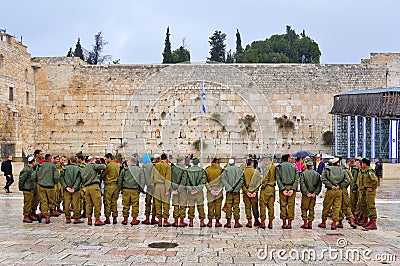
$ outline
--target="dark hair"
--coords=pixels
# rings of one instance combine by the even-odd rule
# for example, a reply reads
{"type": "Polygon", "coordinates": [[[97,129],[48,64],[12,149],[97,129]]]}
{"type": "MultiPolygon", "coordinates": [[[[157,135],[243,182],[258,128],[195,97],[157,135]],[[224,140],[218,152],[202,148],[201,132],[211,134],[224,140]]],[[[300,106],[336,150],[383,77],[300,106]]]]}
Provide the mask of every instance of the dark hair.
{"type": "Polygon", "coordinates": [[[53,156],[50,154],[46,154],[45,157],[45,161],[47,161],[53,156]]]}
{"type": "Polygon", "coordinates": [[[248,159],[246,164],[248,165],[246,166],[249,166],[253,164],[254,163],[253,159],[248,159]]]}
{"type": "Polygon", "coordinates": [[[114,159],[112,154],[111,153],[107,153],[104,157],[108,158],[112,160],[114,159]]]}
{"type": "Polygon", "coordinates": [[[84,161],[84,156],[82,154],[78,154],[76,157],[82,161],[84,161]]]}
{"type": "Polygon", "coordinates": [[[164,153],[162,154],[161,155],[161,160],[166,160],[167,159],[167,155],[164,153]]]}
{"type": "Polygon", "coordinates": [[[43,151],[38,149],[34,151],[34,156],[35,156],[41,153],[43,151]]]}
{"type": "Polygon", "coordinates": [[[286,155],[282,155],[282,162],[288,162],[290,157],[290,155],[288,154],[284,154],[286,155]]]}
{"type": "Polygon", "coordinates": [[[211,163],[218,163],[218,158],[213,158],[211,163]]]}
{"type": "Polygon", "coordinates": [[[367,164],[365,165],[370,166],[370,159],[368,158],[363,158],[361,161],[361,162],[367,164]]]}

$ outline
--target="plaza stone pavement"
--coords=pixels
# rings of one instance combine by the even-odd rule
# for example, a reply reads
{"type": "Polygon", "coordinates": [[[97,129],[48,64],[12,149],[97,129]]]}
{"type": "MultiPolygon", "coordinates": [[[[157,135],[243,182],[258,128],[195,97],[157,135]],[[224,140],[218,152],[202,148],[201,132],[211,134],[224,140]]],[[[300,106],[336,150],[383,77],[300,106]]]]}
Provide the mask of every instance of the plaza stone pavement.
{"type": "MultiPolygon", "coordinates": [[[[301,230],[300,201],[300,193],[297,193],[296,204],[296,217],[293,230],[282,230],[279,215],[279,203],[275,201],[275,217],[273,229],[243,228],[236,229],[214,228],[199,228],[199,222],[197,218],[194,228],[160,228],[141,224],[137,226],[122,225],[122,211],[117,225],[108,225],[97,227],[84,224],[65,224],[64,216],[52,217],[50,225],[36,223],[26,224],[22,223],[22,209],[23,201],[22,194],[18,192],[16,184],[12,185],[13,194],[0,193],[0,265],[7,265],[179,265],[255,265],[284,264],[295,265],[302,264],[325,265],[347,264],[366,265],[400,265],[400,213],[400,180],[397,166],[391,173],[387,173],[379,189],[377,203],[378,217],[378,231],[363,231],[360,227],[352,230],[346,221],[345,228],[334,231],[316,227],[320,220],[322,205],[322,198],[318,198],[313,230],[301,230]],[[172,248],[152,248],[147,245],[156,242],[175,243],[179,246],[172,248]],[[311,259],[308,255],[315,251],[316,259],[311,259]]],[[[144,196],[140,199],[141,210],[139,218],[143,219],[144,196]]],[[[245,224],[244,206],[241,202],[241,222],[245,224]]],[[[1,177],[0,185],[4,186],[4,177],[1,177]]],[[[123,209],[119,198],[119,212],[123,209]]]]}

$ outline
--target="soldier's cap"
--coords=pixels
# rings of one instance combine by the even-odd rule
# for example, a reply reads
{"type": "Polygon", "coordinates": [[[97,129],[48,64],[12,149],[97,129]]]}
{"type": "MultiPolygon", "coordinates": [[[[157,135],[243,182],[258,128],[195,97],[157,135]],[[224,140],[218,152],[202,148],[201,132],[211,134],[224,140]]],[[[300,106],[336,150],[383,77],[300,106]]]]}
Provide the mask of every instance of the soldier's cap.
{"type": "Polygon", "coordinates": [[[337,163],[340,159],[336,157],[336,158],[330,160],[332,164],[337,163]]]}
{"type": "Polygon", "coordinates": [[[192,163],[196,165],[199,163],[199,158],[195,157],[192,158],[192,163]]]}
{"type": "Polygon", "coordinates": [[[192,157],[191,161],[192,159],[192,161],[200,159],[197,157],[192,157]]]}
{"type": "Polygon", "coordinates": [[[156,159],[160,158],[160,154],[155,154],[153,158],[156,159]]]}
{"type": "Polygon", "coordinates": [[[35,157],[31,155],[31,157],[30,155],[27,159],[28,163],[30,163],[34,161],[35,159],[35,157]]]}
{"type": "Polygon", "coordinates": [[[366,163],[370,163],[370,159],[368,158],[362,158],[361,162],[366,163]]]}
{"type": "Polygon", "coordinates": [[[361,161],[362,161],[363,158],[361,157],[357,157],[356,160],[361,161]]]}
{"type": "Polygon", "coordinates": [[[313,166],[313,162],[311,161],[307,161],[306,164],[308,166],[313,166]]]}
{"type": "Polygon", "coordinates": [[[229,158],[228,164],[233,165],[235,161],[232,157],[230,160],[229,158]]]}

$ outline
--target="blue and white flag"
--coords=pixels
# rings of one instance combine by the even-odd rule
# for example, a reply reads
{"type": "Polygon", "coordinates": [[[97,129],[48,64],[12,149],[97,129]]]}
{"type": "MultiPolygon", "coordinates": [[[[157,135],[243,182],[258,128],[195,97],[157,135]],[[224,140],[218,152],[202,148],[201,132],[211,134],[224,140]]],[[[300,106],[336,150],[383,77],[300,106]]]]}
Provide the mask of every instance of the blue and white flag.
{"type": "Polygon", "coordinates": [[[202,86],[202,98],[201,96],[202,100],[202,113],[205,114],[206,114],[206,109],[205,102],[206,98],[205,91],[205,86],[204,81],[203,79],[202,86]]]}

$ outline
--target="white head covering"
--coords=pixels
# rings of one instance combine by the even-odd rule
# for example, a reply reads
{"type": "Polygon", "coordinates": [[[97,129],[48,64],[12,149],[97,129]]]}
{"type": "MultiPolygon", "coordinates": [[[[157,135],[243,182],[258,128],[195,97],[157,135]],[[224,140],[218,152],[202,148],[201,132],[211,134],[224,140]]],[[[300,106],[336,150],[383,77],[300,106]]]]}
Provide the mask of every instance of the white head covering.
{"type": "Polygon", "coordinates": [[[229,159],[228,163],[231,165],[233,165],[235,161],[232,157],[231,159],[229,159]]]}

